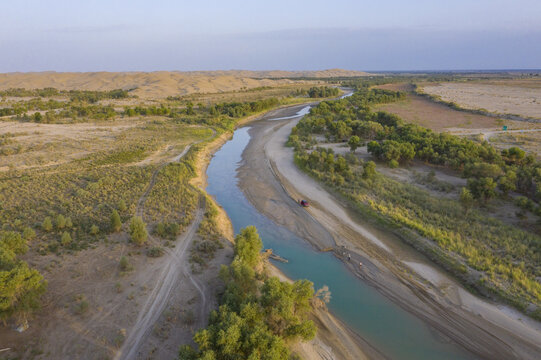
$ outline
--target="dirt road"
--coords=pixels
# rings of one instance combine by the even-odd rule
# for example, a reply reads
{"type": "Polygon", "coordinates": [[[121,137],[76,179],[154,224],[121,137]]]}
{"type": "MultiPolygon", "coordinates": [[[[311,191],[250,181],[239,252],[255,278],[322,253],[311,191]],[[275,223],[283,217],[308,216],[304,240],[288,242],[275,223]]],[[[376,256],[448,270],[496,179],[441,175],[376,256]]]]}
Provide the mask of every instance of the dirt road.
{"type": "MultiPolygon", "coordinates": [[[[541,354],[541,329],[537,324],[519,320],[517,316],[472,296],[451,280],[449,294],[421,279],[419,272],[413,278],[409,276],[413,271],[404,261],[401,247],[384,238],[374,229],[361,222],[350,213],[340,200],[327,192],[322,186],[299,170],[293,162],[292,149],[283,147],[288,135],[298,119],[279,121],[265,121],[254,124],[250,133],[252,138],[243,155],[243,164],[239,171],[240,185],[249,200],[261,211],[279,224],[285,226],[317,247],[322,248],[329,245],[344,246],[352,250],[352,260],[366,264],[361,272],[357,267],[351,266],[352,271],[378,288],[381,292],[461,345],[483,358],[498,359],[520,358],[535,359],[541,354]],[[298,214],[299,207],[295,201],[300,198],[309,199],[312,203],[311,209],[303,214],[298,214]]],[[[440,274],[441,270],[430,268],[440,274]]]]}
{"type": "MultiPolygon", "coordinates": [[[[205,325],[205,316],[209,311],[208,307],[210,303],[207,300],[209,291],[204,284],[192,275],[189,267],[188,254],[187,250],[191,244],[204,215],[204,209],[201,205],[197,211],[194,221],[189,225],[185,232],[177,237],[174,249],[165,248],[165,256],[160,259],[161,270],[155,281],[154,287],[148,296],[143,306],[140,310],[136,321],[120,349],[114,359],[132,359],[136,357],[137,351],[142,343],[151,331],[154,325],[159,318],[168,303],[172,289],[177,283],[181,274],[195,287],[200,297],[200,313],[198,317],[200,327],[205,325]]],[[[145,202],[155,183],[157,175],[162,168],[171,162],[179,161],[189,150],[193,144],[190,144],[178,155],[169,162],[165,162],[158,167],[152,175],[151,180],[146,190],[137,203],[136,215],[143,217],[145,202]]],[[[150,234],[148,242],[159,244],[150,234]]]]}
{"type": "Polygon", "coordinates": [[[143,194],[138,200],[135,214],[143,219],[144,205],[150,192],[155,184],[157,175],[161,169],[167,165],[171,162],[179,161],[190,149],[193,144],[188,144],[185,148],[181,153],[170,161],[162,163],[153,173],[151,179],[147,188],[143,194]]]}
{"type": "Polygon", "coordinates": [[[192,276],[188,266],[188,255],[187,251],[203,217],[203,211],[200,207],[197,212],[195,219],[183,234],[177,238],[175,249],[167,251],[161,262],[162,269],[159,276],[156,280],[155,285],[142,308],[131,332],[129,333],[122,346],[115,357],[115,359],[132,359],[136,357],[137,351],[141,343],[149,333],[165,308],[169,300],[169,295],[179,279],[181,273],[189,279],[199,292],[201,299],[201,313],[198,317],[202,326],[204,323],[204,315],[206,312],[207,294],[203,286],[192,276]]]}
{"type": "Polygon", "coordinates": [[[537,132],[541,131],[541,129],[527,129],[505,130],[492,130],[482,129],[466,130],[459,129],[452,131],[450,133],[461,136],[474,135],[481,135],[483,140],[489,141],[494,136],[499,134],[512,133],[522,133],[537,132]]]}

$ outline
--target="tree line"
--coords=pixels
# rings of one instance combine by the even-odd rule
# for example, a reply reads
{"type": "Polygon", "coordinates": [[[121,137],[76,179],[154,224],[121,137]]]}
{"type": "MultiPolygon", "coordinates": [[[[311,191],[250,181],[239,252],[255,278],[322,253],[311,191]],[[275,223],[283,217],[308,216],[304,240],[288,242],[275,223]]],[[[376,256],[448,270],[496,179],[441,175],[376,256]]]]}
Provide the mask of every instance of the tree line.
{"type": "Polygon", "coordinates": [[[499,151],[485,141],[478,142],[445,133],[437,133],[416,124],[406,123],[396,115],[383,112],[371,112],[369,105],[399,100],[403,97],[396,92],[386,90],[362,88],[351,97],[332,102],[324,102],[312,109],[310,116],[302,120],[293,130],[292,134],[305,139],[312,134],[323,134],[328,140],[340,142],[347,141],[356,136],[351,142],[355,148],[361,144],[361,139],[368,142],[367,150],[377,158],[386,162],[393,168],[416,159],[432,164],[446,166],[456,170],[468,179],[468,189],[476,199],[486,202],[499,194],[504,196],[514,190],[537,204],[534,211],[541,215],[541,208],[538,204],[541,199],[541,162],[537,161],[533,155],[527,155],[522,149],[515,147],[499,151]]]}
{"type": "Polygon", "coordinates": [[[402,229],[403,239],[421,250],[465,282],[486,295],[496,295],[536,318],[541,318],[541,292],[541,286],[536,279],[541,275],[541,248],[538,234],[505,224],[475,209],[473,205],[482,205],[497,195],[506,196],[507,192],[515,191],[525,195],[515,200],[521,208],[539,212],[539,201],[541,178],[540,163],[517,147],[498,151],[486,142],[479,143],[447,134],[438,134],[419,126],[405,123],[397,115],[370,111],[370,105],[378,101],[388,101],[392,94],[380,97],[369,89],[362,89],[350,98],[319,104],[293,128],[287,144],[295,148],[295,162],[312,176],[330,186],[352,202],[352,206],[366,216],[374,218],[379,222],[402,229]],[[438,198],[412,185],[396,181],[378,173],[374,162],[358,160],[353,151],[363,144],[367,144],[367,150],[376,157],[392,166],[399,166],[415,159],[454,169],[468,179],[468,187],[461,189],[459,199],[438,198]],[[330,141],[347,143],[352,151],[344,156],[338,156],[328,149],[316,147],[315,135],[323,136],[330,141]],[[413,234],[432,240],[428,244],[413,234]],[[480,276],[473,279],[470,275],[472,270],[480,276]]]}

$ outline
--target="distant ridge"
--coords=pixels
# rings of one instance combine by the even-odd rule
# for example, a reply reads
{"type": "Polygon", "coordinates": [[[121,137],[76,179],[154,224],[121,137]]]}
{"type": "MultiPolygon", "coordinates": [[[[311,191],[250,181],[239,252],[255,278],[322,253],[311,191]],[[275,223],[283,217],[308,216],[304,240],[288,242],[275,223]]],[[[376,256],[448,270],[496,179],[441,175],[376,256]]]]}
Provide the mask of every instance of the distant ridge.
{"type": "Polygon", "coordinates": [[[273,86],[292,83],[298,81],[290,79],[301,78],[356,77],[371,75],[364,72],[336,69],[316,71],[256,71],[238,70],[216,71],[194,71],[190,72],[170,71],[144,72],[50,72],[8,73],[0,74],[0,89],[17,88],[25,88],[29,89],[51,87],[63,90],[70,90],[74,89],[89,90],[135,89],[134,94],[142,98],[156,98],[200,92],[205,93],[231,91],[243,88],[251,88],[263,86],[273,86]]]}

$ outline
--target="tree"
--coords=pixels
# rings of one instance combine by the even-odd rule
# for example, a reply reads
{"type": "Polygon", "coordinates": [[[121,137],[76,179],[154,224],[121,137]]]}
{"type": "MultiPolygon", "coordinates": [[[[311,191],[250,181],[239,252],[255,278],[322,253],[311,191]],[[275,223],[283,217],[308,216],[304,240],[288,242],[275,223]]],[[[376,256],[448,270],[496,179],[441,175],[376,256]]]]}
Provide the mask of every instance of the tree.
{"type": "Polygon", "coordinates": [[[399,164],[397,160],[393,159],[391,160],[390,160],[388,164],[390,168],[398,168],[399,166],[399,164]]]}
{"type": "Polygon", "coordinates": [[[122,212],[126,211],[127,209],[127,207],[125,201],[122,199],[121,199],[118,204],[118,210],[122,212]]]}
{"type": "Polygon", "coordinates": [[[468,179],[468,188],[471,192],[474,198],[482,200],[485,203],[496,195],[495,191],[497,184],[493,179],[489,177],[477,179],[468,179]]]}
{"type": "Polygon", "coordinates": [[[336,135],[339,140],[343,140],[349,137],[350,136],[352,131],[350,127],[346,125],[347,124],[343,121],[339,121],[337,127],[336,131],[336,135]]]}
{"type": "Polygon", "coordinates": [[[236,237],[234,246],[235,254],[242,262],[249,266],[253,268],[259,263],[260,257],[260,252],[262,248],[262,242],[257,232],[257,229],[253,226],[249,226],[241,230],[241,231],[236,237]]]}
{"type": "Polygon", "coordinates": [[[117,232],[121,230],[122,224],[120,217],[117,211],[118,210],[113,210],[111,216],[111,229],[113,232],[117,232]]]}
{"type": "Polygon", "coordinates": [[[508,164],[519,164],[524,160],[526,155],[525,151],[517,147],[510,147],[512,148],[502,150],[502,152],[501,153],[505,160],[508,164]]]}
{"type": "Polygon", "coordinates": [[[471,193],[467,188],[463,187],[460,194],[459,201],[463,207],[466,212],[472,207],[474,203],[474,199],[471,193]]]}
{"type": "Polygon", "coordinates": [[[384,131],[384,129],[382,125],[376,122],[368,121],[360,121],[356,120],[358,121],[354,121],[352,125],[354,134],[362,138],[371,140],[375,139],[378,135],[384,131]]]}
{"type": "Polygon", "coordinates": [[[20,261],[13,266],[6,270],[0,271],[0,320],[4,322],[14,315],[19,317],[21,321],[26,319],[29,313],[39,307],[39,299],[46,289],[47,284],[37,270],[29,268],[26,262],[20,261]]]}
{"type": "Polygon", "coordinates": [[[467,165],[464,170],[464,174],[466,177],[485,178],[496,178],[501,175],[503,171],[502,171],[501,167],[495,164],[491,164],[483,162],[478,162],[471,164],[467,165]]]}
{"type": "Polygon", "coordinates": [[[35,238],[36,234],[34,230],[33,229],[29,227],[25,227],[23,230],[22,237],[23,237],[25,241],[29,241],[35,238]]]}
{"type": "Polygon", "coordinates": [[[35,309],[39,306],[39,298],[44,292],[47,284],[37,270],[29,268],[26,262],[16,259],[16,256],[24,254],[28,249],[26,242],[19,233],[11,231],[0,232],[0,320],[4,322],[14,315],[20,316],[20,320],[25,320],[28,313],[35,309]]]}
{"type": "Polygon", "coordinates": [[[21,255],[26,253],[28,249],[26,242],[21,236],[18,232],[10,231],[4,231],[0,233],[0,269],[9,265],[13,264],[17,255],[21,255]]]}
{"type": "Polygon", "coordinates": [[[193,108],[194,106],[192,102],[188,102],[186,106],[186,114],[189,115],[195,115],[195,112],[193,108]]]}
{"type": "Polygon", "coordinates": [[[43,222],[42,224],[42,228],[44,231],[49,232],[53,229],[53,226],[52,221],[50,217],[46,217],[43,222]]]}
{"type": "Polygon", "coordinates": [[[339,155],[335,162],[334,167],[336,172],[341,173],[346,172],[349,168],[349,167],[345,158],[339,155]]]}
{"type": "Polygon", "coordinates": [[[372,154],[376,157],[380,157],[382,150],[381,144],[376,141],[372,141],[368,143],[367,147],[367,151],[372,154]]]}
{"type": "Polygon", "coordinates": [[[509,191],[513,191],[516,190],[517,174],[513,171],[508,171],[507,173],[498,180],[498,186],[501,191],[506,195],[507,195],[509,191]]]}
{"type": "Polygon", "coordinates": [[[61,214],[59,214],[56,218],[56,228],[59,230],[61,230],[65,228],[66,226],[66,221],[65,217],[61,214]]]}
{"type": "Polygon", "coordinates": [[[65,220],[65,227],[68,228],[68,229],[73,227],[73,223],[70,217],[67,217],[65,220]]]}
{"type": "Polygon", "coordinates": [[[359,147],[361,143],[361,139],[357,136],[355,135],[349,138],[348,144],[350,148],[350,149],[353,153],[359,147]]]}
{"type": "Polygon", "coordinates": [[[129,229],[129,232],[131,237],[131,241],[135,243],[135,244],[139,246],[143,245],[146,241],[148,236],[146,225],[140,216],[135,216],[131,218],[129,229]]]}
{"type": "Polygon", "coordinates": [[[313,284],[307,280],[300,280],[296,281],[292,284],[285,282],[281,282],[277,277],[271,277],[265,281],[261,291],[261,302],[269,327],[273,333],[286,338],[293,338],[300,336],[305,340],[309,340],[315,336],[315,329],[314,324],[310,321],[303,321],[303,316],[310,308],[310,301],[314,294],[313,284]]]}
{"type": "Polygon", "coordinates": [[[334,154],[329,152],[323,157],[324,159],[324,170],[326,171],[333,172],[334,170],[334,165],[335,161],[334,154]]]}
{"type": "Polygon", "coordinates": [[[61,242],[63,246],[65,246],[69,245],[72,241],[71,235],[69,234],[70,233],[66,231],[62,234],[61,238],[61,242]]]}
{"type": "Polygon", "coordinates": [[[363,178],[368,179],[373,177],[376,173],[376,164],[372,161],[368,161],[363,164],[363,175],[362,173],[363,178]]]}
{"type": "Polygon", "coordinates": [[[90,229],[90,234],[93,235],[97,235],[99,233],[100,229],[97,225],[93,224],[90,229]]]}
{"type": "Polygon", "coordinates": [[[43,118],[40,112],[37,112],[33,114],[33,121],[39,123],[41,122],[43,118]]]}
{"type": "Polygon", "coordinates": [[[121,256],[120,261],[119,259],[119,264],[121,271],[129,271],[133,270],[133,267],[129,262],[128,258],[125,256],[121,256]]]}

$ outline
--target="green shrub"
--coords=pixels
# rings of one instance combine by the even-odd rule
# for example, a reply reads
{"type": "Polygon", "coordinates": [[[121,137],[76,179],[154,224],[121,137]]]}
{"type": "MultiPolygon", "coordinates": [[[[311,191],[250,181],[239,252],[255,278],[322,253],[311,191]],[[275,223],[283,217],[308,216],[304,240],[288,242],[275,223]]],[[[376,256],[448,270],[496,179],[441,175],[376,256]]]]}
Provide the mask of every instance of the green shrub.
{"type": "Polygon", "coordinates": [[[121,256],[120,260],[119,261],[120,270],[124,272],[133,270],[133,266],[129,263],[128,258],[125,256],[121,256]]]}
{"type": "Polygon", "coordinates": [[[50,217],[46,217],[43,222],[42,224],[42,228],[44,231],[49,232],[53,229],[53,226],[52,221],[50,217]]]}
{"type": "Polygon", "coordinates": [[[363,178],[368,179],[374,177],[376,174],[376,165],[373,161],[369,161],[363,164],[363,175],[362,173],[363,178]]]}
{"type": "Polygon", "coordinates": [[[163,256],[165,252],[163,248],[159,247],[151,247],[147,252],[147,256],[152,257],[159,257],[163,256]]]}
{"type": "Polygon", "coordinates": [[[61,244],[65,247],[71,244],[72,240],[72,238],[69,232],[66,231],[62,234],[61,239],[61,244]]]}
{"type": "Polygon", "coordinates": [[[55,224],[57,229],[60,230],[64,229],[66,226],[66,218],[61,214],[60,214],[56,217],[56,221],[55,224]]]}
{"type": "Polygon", "coordinates": [[[146,225],[143,221],[141,217],[137,216],[133,216],[130,223],[129,231],[132,242],[139,246],[143,245],[146,241],[148,236],[146,225]]]}
{"type": "Polygon", "coordinates": [[[127,207],[125,202],[122,198],[118,203],[118,210],[122,212],[126,211],[127,209],[127,207]]]}
{"type": "Polygon", "coordinates": [[[94,236],[98,234],[100,230],[98,226],[94,224],[93,224],[90,229],[89,233],[94,236]]]}
{"type": "Polygon", "coordinates": [[[122,224],[120,217],[117,211],[115,210],[113,210],[111,216],[110,223],[111,221],[111,228],[112,232],[117,232],[121,230],[122,224]]]}
{"type": "Polygon", "coordinates": [[[28,227],[24,227],[22,235],[23,237],[26,241],[30,241],[34,239],[36,235],[35,231],[32,228],[28,227]]]}

